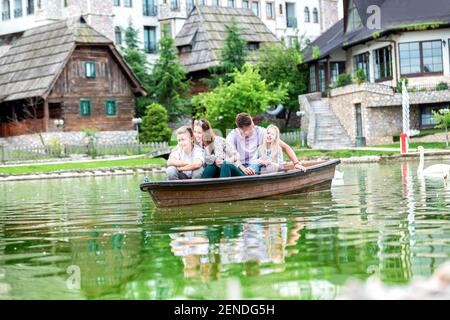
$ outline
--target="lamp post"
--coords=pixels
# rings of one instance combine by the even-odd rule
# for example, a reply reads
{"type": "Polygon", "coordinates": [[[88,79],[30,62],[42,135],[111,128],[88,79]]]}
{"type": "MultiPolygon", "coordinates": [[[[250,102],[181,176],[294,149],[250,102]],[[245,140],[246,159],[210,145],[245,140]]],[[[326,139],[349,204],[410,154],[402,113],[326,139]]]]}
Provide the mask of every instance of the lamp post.
{"type": "Polygon", "coordinates": [[[134,127],[137,132],[137,154],[141,153],[140,152],[140,148],[139,135],[139,125],[142,121],[142,119],[140,118],[133,118],[132,121],[132,123],[134,127]]]}
{"type": "Polygon", "coordinates": [[[54,121],[54,125],[58,128],[63,126],[64,124],[64,120],[62,119],[55,119],[54,121]]]}
{"type": "Polygon", "coordinates": [[[301,118],[305,115],[305,111],[297,111],[296,114],[299,118],[300,116],[300,135],[301,145],[303,148],[305,144],[304,141],[304,133],[301,126],[301,120],[302,120],[301,118]]]}

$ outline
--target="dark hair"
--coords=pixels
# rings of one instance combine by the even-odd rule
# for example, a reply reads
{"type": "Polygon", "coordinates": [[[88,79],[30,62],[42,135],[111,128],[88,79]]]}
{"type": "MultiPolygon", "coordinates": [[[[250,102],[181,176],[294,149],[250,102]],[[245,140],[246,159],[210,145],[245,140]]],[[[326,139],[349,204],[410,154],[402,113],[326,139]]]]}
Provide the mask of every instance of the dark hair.
{"type": "Polygon", "coordinates": [[[211,125],[208,120],[204,119],[196,119],[194,122],[194,126],[197,125],[201,126],[201,127],[203,131],[207,131],[211,129],[211,125]]]}
{"type": "Polygon", "coordinates": [[[190,135],[191,139],[193,136],[193,131],[191,127],[187,126],[183,126],[178,129],[177,128],[176,134],[178,135],[182,134],[186,134],[186,133],[190,135]]]}
{"type": "Polygon", "coordinates": [[[237,127],[242,129],[242,128],[253,124],[253,121],[251,116],[247,113],[239,113],[236,117],[236,125],[237,127]]]}

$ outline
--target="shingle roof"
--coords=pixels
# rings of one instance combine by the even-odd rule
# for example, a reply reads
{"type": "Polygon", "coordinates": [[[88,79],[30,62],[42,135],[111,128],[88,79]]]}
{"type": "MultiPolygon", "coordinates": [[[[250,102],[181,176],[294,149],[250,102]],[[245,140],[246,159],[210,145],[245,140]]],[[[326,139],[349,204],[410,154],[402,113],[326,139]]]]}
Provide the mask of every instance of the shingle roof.
{"type": "Polygon", "coordinates": [[[376,31],[380,35],[386,35],[393,32],[400,31],[407,31],[409,26],[417,24],[432,24],[437,23],[442,26],[446,26],[450,25],[450,5],[449,0],[407,0],[407,4],[405,0],[354,0],[364,25],[364,27],[350,33],[344,33],[344,19],[339,21],[315,40],[307,49],[304,56],[304,62],[316,60],[312,55],[312,47],[318,47],[320,52],[319,60],[325,57],[338,47],[346,48],[372,40],[376,31]],[[368,29],[365,25],[368,16],[367,11],[367,7],[374,4],[378,5],[381,10],[381,28],[377,30],[368,29]]]}
{"type": "MultiPolygon", "coordinates": [[[[86,24],[83,18],[64,20],[27,30],[19,40],[5,54],[0,57],[0,101],[9,101],[34,97],[43,97],[49,93],[54,83],[77,45],[84,44],[109,45],[115,55],[119,53],[114,49],[113,42],[86,24]]],[[[129,69],[125,66],[127,73],[129,69]]]]}
{"type": "MultiPolygon", "coordinates": [[[[239,27],[241,37],[248,42],[252,42],[265,43],[278,41],[276,37],[254,13],[251,9],[210,6],[197,6],[190,14],[177,36],[174,43],[178,47],[192,45],[191,52],[179,54],[180,60],[188,72],[204,70],[210,67],[219,65],[221,52],[227,35],[228,27],[234,20],[239,27]]],[[[255,54],[250,54],[249,60],[255,60],[255,54]]]]}

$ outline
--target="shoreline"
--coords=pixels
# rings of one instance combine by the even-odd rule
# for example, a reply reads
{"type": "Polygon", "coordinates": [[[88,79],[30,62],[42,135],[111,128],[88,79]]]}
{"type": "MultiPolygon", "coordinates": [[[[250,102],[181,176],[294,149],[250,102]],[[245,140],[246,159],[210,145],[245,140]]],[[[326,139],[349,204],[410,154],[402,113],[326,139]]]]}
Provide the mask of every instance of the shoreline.
{"type": "MultiPolygon", "coordinates": [[[[60,170],[56,171],[28,174],[14,174],[8,175],[4,174],[0,174],[0,182],[21,181],[72,178],[99,177],[123,175],[150,174],[165,173],[165,166],[156,164],[150,164],[150,165],[134,167],[113,167],[93,169],[60,170]]],[[[374,163],[378,163],[400,161],[417,161],[420,155],[416,152],[405,155],[398,154],[388,155],[377,155],[340,158],[341,164],[353,164],[374,163]]],[[[445,159],[450,160],[450,151],[430,151],[425,154],[425,158],[429,160],[445,159]]],[[[315,159],[309,159],[304,161],[328,160],[326,159],[317,158],[315,159]]]]}

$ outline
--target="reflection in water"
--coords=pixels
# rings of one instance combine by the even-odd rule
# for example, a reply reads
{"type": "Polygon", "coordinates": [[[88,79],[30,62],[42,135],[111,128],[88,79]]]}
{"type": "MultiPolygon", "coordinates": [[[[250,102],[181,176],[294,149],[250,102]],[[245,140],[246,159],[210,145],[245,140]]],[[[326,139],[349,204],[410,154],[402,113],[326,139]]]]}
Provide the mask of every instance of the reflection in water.
{"type": "Polygon", "coordinates": [[[139,190],[140,177],[112,177],[0,183],[0,299],[23,298],[106,299],[110,298],[147,299],[196,298],[203,299],[252,298],[283,299],[329,299],[337,296],[341,287],[351,278],[366,279],[375,273],[386,283],[407,283],[415,276],[428,276],[449,257],[450,229],[450,189],[441,181],[421,180],[415,175],[417,164],[413,162],[387,164],[365,164],[340,166],[345,178],[339,183],[334,183],[331,191],[221,204],[210,204],[163,209],[155,209],[149,196],[139,190]],[[80,268],[80,286],[79,290],[67,288],[68,270],[72,265],[80,268]]]}

